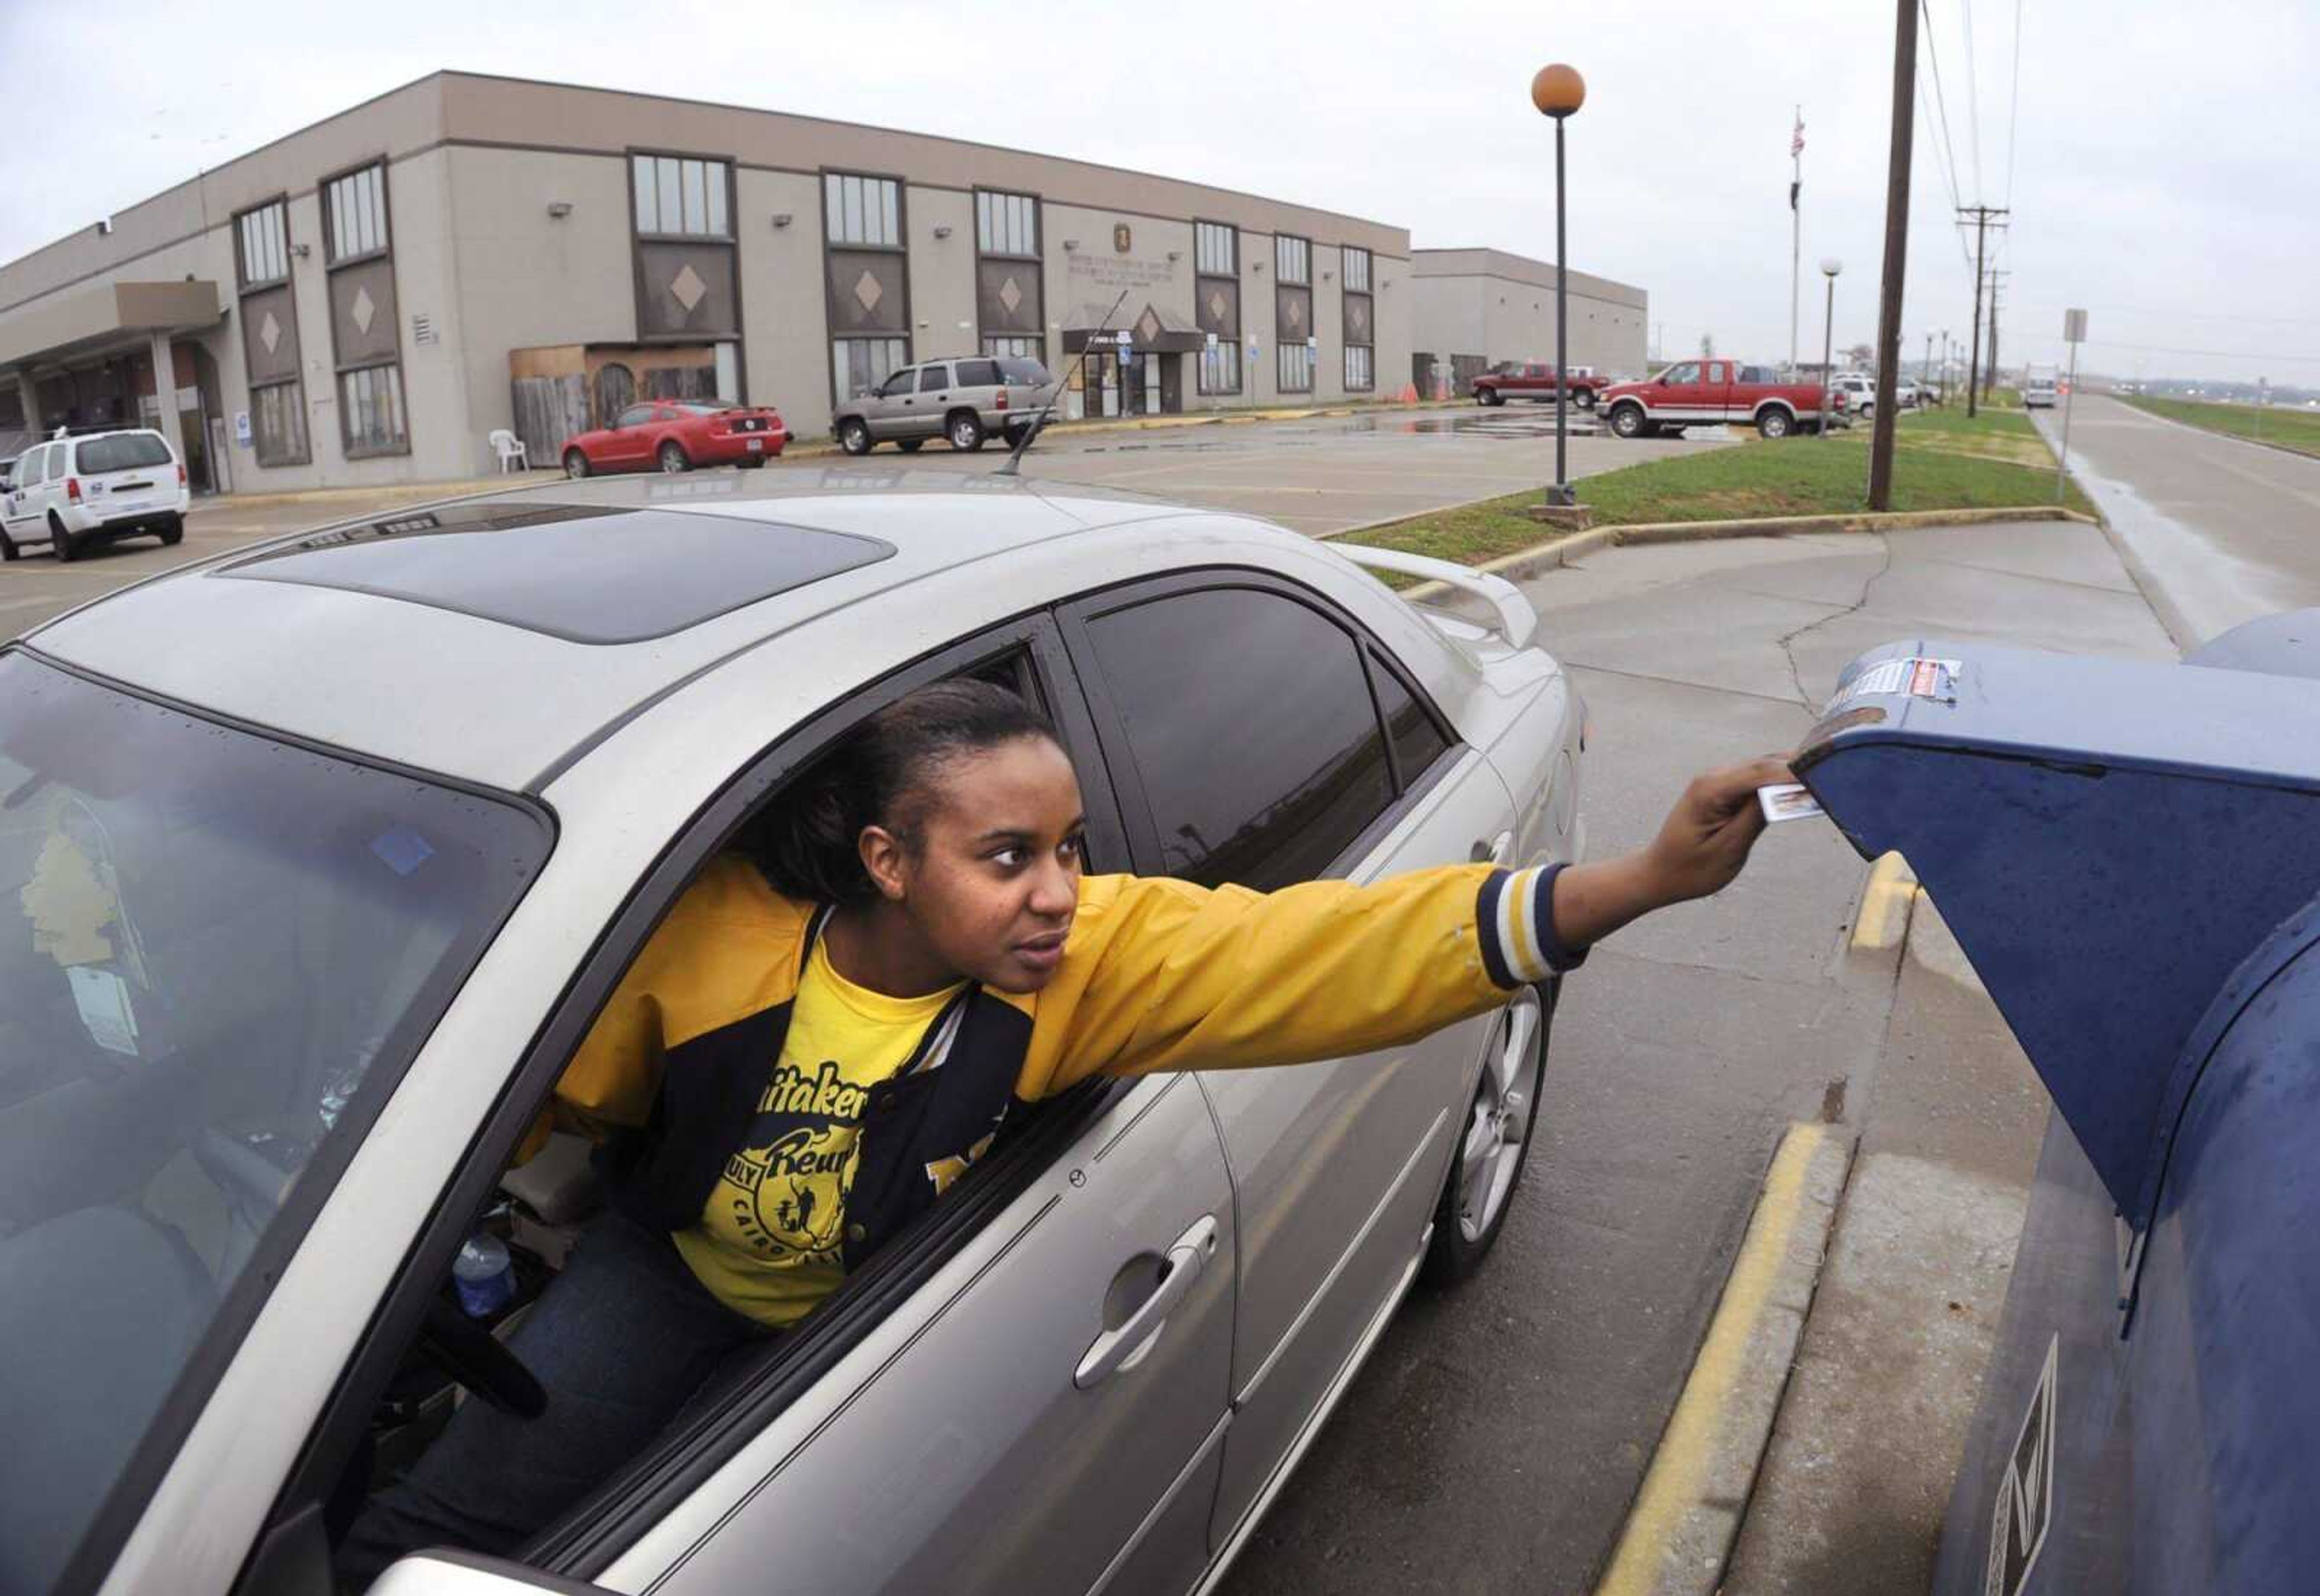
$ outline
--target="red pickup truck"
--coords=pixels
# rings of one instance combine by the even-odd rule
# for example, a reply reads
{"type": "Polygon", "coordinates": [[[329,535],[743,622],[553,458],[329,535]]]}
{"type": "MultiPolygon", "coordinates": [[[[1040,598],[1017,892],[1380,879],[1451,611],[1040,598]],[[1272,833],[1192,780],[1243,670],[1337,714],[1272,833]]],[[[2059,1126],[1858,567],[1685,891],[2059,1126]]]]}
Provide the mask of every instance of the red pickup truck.
{"type": "MultiPolygon", "coordinates": [[[[1609,431],[1622,438],[1680,435],[1688,425],[1752,424],[1768,440],[1819,428],[1824,392],[1822,384],[1779,382],[1774,368],[1712,358],[1679,362],[1651,378],[1604,387],[1596,397],[1609,431]]],[[[1832,422],[1845,414],[1846,394],[1839,388],[1827,394],[1827,411],[1832,422]]]]}
{"type": "MultiPolygon", "coordinates": [[[[1553,402],[1558,385],[1558,368],[1548,363],[1504,361],[1476,376],[1473,386],[1476,403],[1489,407],[1502,404],[1509,397],[1553,402]]],[[[1587,368],[1579,368],[1563,375],[1571,404],[1582,410],[1592,411],[1606,383],[1587,368]]]]}

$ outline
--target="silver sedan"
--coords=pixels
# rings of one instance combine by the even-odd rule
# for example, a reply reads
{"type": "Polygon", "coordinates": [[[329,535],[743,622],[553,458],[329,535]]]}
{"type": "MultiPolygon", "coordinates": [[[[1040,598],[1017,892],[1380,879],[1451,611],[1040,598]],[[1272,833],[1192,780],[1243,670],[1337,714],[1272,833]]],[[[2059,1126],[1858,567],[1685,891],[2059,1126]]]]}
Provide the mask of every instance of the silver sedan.
{"type": "MultiPolygon", "coordinates": [[[[494,1335],[449,1305],[452,1263],[481,1216],[512,1245],[521,1305],[553,1274],[592,1202],[583,1147],[563,1143],[509,1174],[516,1147],[610,990],[676,894],[850,724],[926,680],[972,672],[1014,685],[1056,721],[1085,788],[1091,868],[1273,884],[1493,858],[1516,866],[1576,856],[1580,703],[1506,584],[1140,498],[1010,480],[830,469],[763,482],[601,482],[421,508],[224,555],[65,616],[0,653],[0,1591],[327,1592],[332,1540],[464,1400],[523,1406],[530,1377],[494,1335]],[[1361,565],[1448,577],[1481,622],[1404,603],[1361,565]]],[[[1390,1053],[1291,1068],[1089,1084],[1047,1104],[799,1329],[696,1401],[673,1428],[513,1562],[422,1554],[388,1571],[392,1595],[528,1591],[1189,1592],[1219,1579],[1419,1274],[1453,1283],[1480,1263],[1505,1217],[1536,1113],[1554,993],[1525,989],[1501,1011],[1390,1053]]]]}

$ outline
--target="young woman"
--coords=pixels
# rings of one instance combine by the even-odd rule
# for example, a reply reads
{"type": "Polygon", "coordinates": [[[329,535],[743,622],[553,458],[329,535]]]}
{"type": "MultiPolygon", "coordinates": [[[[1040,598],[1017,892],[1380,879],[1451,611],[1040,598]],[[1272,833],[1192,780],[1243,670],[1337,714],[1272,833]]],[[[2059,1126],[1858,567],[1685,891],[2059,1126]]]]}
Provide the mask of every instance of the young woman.
{"type": "Polygon", "coordinates": [[[1652,908],[1714,893],[1735,877],[1763,825],[1754,790],[1788,775],[1770,759],[1694,781],[1649,848],[1615,861],[1510,871],[1486,866],[1424,869],[1366,886],[1326,880],[1265,893],[1158,879],[1083,875],[1082,801],[1070,761],[1047,722],[1005,689],[967,679],[923,688],[869,719],[785,809],[762,858],[722,857],[684,894],[638,957],[557,1085],[557,1118],[603,1143],[614,1200],[512,1340],[549,1395],[545,1415],[527,1421],[469,1401],[404,1481],[373,1501],[342,1547],[341,1570],[358,1586],[405,1550],[441,1543],[511,1553],[643,1447],[730,1355],[799,1321],[985,1151],[1011,1107],[1054,1094],[1091,1075],[1295,1063],[1393,1047],[1504,1003],[1510,990],[1575,968],[1592,942],[1652,908]]]}

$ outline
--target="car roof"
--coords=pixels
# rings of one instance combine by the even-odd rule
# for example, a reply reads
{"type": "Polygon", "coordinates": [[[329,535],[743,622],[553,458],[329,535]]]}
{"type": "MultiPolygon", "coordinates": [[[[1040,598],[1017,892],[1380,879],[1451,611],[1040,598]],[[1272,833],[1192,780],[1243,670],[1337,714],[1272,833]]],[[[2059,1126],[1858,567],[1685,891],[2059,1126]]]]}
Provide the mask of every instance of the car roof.
{"type": "MultiPolygon", "coordinates": [[[[1097,529],[1196,513],[1140,494],[1010,477],[835,467],[758,474],[763,484],[731,473],[598,479],[406,509],[237,550],[125,589],[40,627],[24,640],[37,653],[131,687],[242,721],[394,762],[512,790],[528,789],[611,726],[732,656],[822,615],[916,587],[902,614],[940,613],[922,584],[1097,529]]],[[[1303,546],[1306,539],[1254,521],[1235,522],[1252,538],[1303,546]]]]}

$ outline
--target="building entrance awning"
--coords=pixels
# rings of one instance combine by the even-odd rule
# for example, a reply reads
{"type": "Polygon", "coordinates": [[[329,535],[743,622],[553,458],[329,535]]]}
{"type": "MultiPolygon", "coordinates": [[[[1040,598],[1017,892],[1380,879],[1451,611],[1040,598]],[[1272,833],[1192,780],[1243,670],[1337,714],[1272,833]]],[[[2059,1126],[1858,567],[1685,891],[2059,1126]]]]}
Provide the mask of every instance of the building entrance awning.
{"type": "Polygon", "coordinates": [[[1065,354],[1081,353],[1099,329],[1103,329],[1103,342],[1116,345],[1117,335],[1123,331],[1129,335],[1129,349],[1134,351],[1185,352],[1204,349],[1207,336],[1196,327],[1153,304],[1147,303],[1131,315],[1125,306],[1108,329],[1103,321],[1111,305],[1107,302],[1074,306],[1064,322],[1063,349],[1065,354]]]}
{"type": "Polygon", "coordinates": [[[0,367],[50,366],[141,343],[155,334],[193,331],[214,326],[223,319],[217,286],[212,279],[163,282],[118,282],[98,285],[0,317],[0,367]]]}

